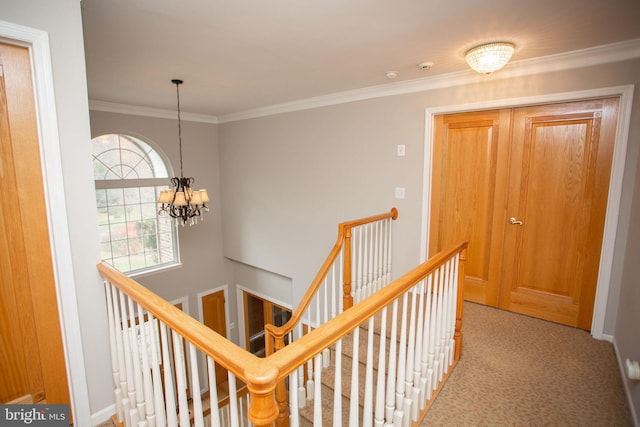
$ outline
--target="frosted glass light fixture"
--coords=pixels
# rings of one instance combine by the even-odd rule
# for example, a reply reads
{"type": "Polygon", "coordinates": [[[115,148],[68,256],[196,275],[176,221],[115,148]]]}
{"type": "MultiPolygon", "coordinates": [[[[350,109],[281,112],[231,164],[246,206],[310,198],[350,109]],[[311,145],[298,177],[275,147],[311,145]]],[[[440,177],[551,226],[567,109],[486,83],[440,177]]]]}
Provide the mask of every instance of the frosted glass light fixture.
{"type": "Polygon", "coordinates": [[[495,42],[475,47],[466,52],[466,60],[471,68],[480,73],[489,74],[502,68],[509,61],[515,50],[515,46],[513,43],[505,42],[495,42]]]}

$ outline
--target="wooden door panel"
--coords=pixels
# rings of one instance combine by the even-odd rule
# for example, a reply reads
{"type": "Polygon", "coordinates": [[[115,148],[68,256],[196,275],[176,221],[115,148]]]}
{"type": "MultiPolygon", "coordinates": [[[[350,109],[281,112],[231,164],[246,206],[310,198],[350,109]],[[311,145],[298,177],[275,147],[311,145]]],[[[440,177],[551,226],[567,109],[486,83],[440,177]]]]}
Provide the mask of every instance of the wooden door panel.
{"type": "MultiPolygon", "coordinates": [[[[504,247],[513,249],[504,253],[504,281],[501,292],[500,307],[540,318],[589,329],[591,316],[581,316],[587,320],[587,325],[578,321],[581,311],[593,312],[593,301],[584,301],[581,294],[588,288],[595,288],[597,277],[586,270],[586,254],[596,251],[599,256],[600,244],[593,246],[594,241],[601,242],[603,226],[591,227],[595,223],[603,225],[603,219],[593,218],[604,213],[594,212],[593,206],[606,206],[607,191],[596,193],[596,176],[609,181],[610,156],[604,155],[604,162],[599,153],[608,151],[602,149],[601,144],[612,148],[614,140],[601,140],[602,103],[584,102],[566,104],[519,108],[514,111],[512,165],[507,215],[523,222],[522,225],[508,225],[504,247]],[[598,169],[603,169],[608,173],[598,175],[598,169]]],[[[595,295],[594,291],[586,290],[590,294],[595,295]]]]}
{"type": "Polygon", "coordinates": [[[465,281],[465,299],[590,330],[595,297],[617,119],[618,98],[611,98],[438,116],[434,119],[434,136],[429,236],[429,253],[433,254],[461,240],[470,240],[465,281]],[[510,217],[523,224],[509,224],[510,217]]]}
{"type": "MultiPolygon", "coordinates": [[[[204,324],[212,329],[219,334],[226,338],[226,320],[224,291],[220,291],[206,295],[202,297],[203,317],[204,324]]],[[[227,380],[227,370],[218,364],[216,364],[216,382],[219,384],[227,380]]]]}
{"type": "Polygon", "coordinates": [[[6,355],[12,353],[11,358],[23,358],[22,364],[26,365],[26,372],[14,371],[3,362],[0,377],[22,375],[27,388],[19,398],[23,401],[30,399],[36,403],[46,399],[47,403],[69,403],[66,372],[52,262],[43,184],[29,51],[25,48],[0,43],[0,66],[2,70],[2,113],[1,134],[2,155],[1,164],[3,189],[2,206],[13,206],[8,210],[4,210],[1,219],[3,245],[7,245],[11,250],[2,251],[2,285],[7,318],[2,324],[3,341],[7,338],[6,331],[10,329],[18,341],[8,345],[2,352],[5,363],[8,359],[6,355]]]}
{"type": "Polygon", "coordinates": [[[465,268],[465,299],[485,304],[496,305],[498,294],[497,269],[492,259],[501,244],[504,225],[495,219],[504,211],[501,205],[505,186],[507,143],[508,134],[501,135],[500,122],[508,124],[510,119],[509,113],[495,111],[491,112],[472,113],[438,116],[436,120],[433,154],[430,232],[430,255],[464,240],[469,240],[468,258],[465,268]]]}

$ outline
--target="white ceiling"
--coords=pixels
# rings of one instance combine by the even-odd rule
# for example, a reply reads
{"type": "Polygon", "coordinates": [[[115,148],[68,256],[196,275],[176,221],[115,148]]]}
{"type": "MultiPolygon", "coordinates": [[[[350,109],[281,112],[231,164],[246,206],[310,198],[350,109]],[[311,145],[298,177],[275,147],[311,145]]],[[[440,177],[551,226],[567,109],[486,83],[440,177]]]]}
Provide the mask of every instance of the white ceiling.
{"type": "Polygon", "coordinates": [[[180,90],[181,111],[217,117],[335,93],[417,79],[428,79],[434,76],[468,69],[463,54],[472,46],[491,41],[510,41],[516,44],[513,62],[640,38],[640,0],[630,0],[269,0],[82,0],[89,98],[94,101],[175,111],[176,95],[171,79],[179,78],[185,81],[180,90]],[[434,64],[430,70],[420,70],[416,64],[431,60],[434,64]],[[388,70],[396,70],[400,75],[393,81],[384,76],[388,70]]]}

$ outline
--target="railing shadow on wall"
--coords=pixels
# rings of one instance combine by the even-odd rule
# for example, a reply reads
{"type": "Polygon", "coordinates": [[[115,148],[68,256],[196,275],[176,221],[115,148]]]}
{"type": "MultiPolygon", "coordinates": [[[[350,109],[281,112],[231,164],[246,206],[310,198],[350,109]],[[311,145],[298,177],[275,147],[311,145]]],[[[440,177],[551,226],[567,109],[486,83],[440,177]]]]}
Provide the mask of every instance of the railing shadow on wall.
{"type": "MultiPolygon", "coordinates": [[[[105,263],[98,264],[98,270],[104,279],[108,312],[117,421],[125,425],[273,425],[297,425],[307,415],[316,426],[331,418],[336,426],[342,424],[344,417],[368,423],[372,419],[397,421],[408,417],[415,423],[423,414],[460,356],[462,316],[462,281],[467,243],[462,243],[437,255],[392,282],[386,269],[390,259],[390,227],[383,222],[398,216],[395,210],[372,221],[339,228],[339,235],[364,225],[350,244],[337,251],[336,258],[342,252],[343,261],[356,269],[355,279],[362,290],[352,307],[342,310],[354,292],[339,291],[348,297],[335,305],[337,314],[325,315],[325,308],[338,292],[319,286],[322,306],[311,296],[296,324],[283,334],[274,327],[268,327],[272,353],[264,358],[259,358],[236,345],[105,263]],[[354,368],[352,378],[344,380],[352,392],[365,397],[351,399],[350,407],[342,409],[343,377],[333,375],[333,412],[322,411],[323,385],[331,363],[336,374],[342,372],[343,352],[348,346],[354,368]],[[215,376],[216,365],[228,372],[224,395],[218,390],[215,376]],[[273,352],[278,335],[290,337],[289,344],[273,352]],[[314,401],[312,415],[302,414],[306,401],[314,401]],[[359,393],[359,371],[364,372],[364,393],[359,393]]],[[[335,283],[348,284],[343,272],[347,269],[327,260],[314,282],[334,282],[333,275],[345,278],[335,283]]]]}

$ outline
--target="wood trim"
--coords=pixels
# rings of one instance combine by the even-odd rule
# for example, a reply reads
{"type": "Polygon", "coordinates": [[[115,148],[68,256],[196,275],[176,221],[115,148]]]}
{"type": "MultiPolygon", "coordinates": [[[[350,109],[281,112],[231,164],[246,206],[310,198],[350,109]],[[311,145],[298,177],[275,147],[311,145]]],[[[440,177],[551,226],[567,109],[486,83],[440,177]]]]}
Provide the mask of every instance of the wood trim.
{"type": "Polygon", "coordinates": [[[338,225],[338,236],[333,248],[323,264],[296,309],[294,310],[290,319],[286,324],[280,327],[276,327],[272,325],[265,325],[265,339],[276,338],[281,338],[293,330],[310,304],[317,291],[322,284],[324,279],[341,251],[346,234],[354,227],[382,220],[389,218],[395,221],[398,217],[398,210],[394,207],[389,212],[342,223],[338,225]]]}
{"type": "Polygon", "coordinates": [[[465,241],[458,244],[449,249],[440,252],[428,260],[369,297],[338,315],[329,322],[322,325],[267,358],[274,368],[278,370],[278,378],[283,378],[295,370],[300,365],[318,354],[323,350],[345,336],[353,330],[355,326],[360,324],[384,308],[442,265],[447,260],[457,253],[466,250],[469,243],[465,241]]]}
{"type": "MultiPolygon", "coordinates": [[[[118,288],[159,319],[221,365],[233,373],[246,384],[251,397],[251,403],[248,416],[254,425],[271,425],[279,415],[274,393],[277,385],[304,362],[312,358],[352,331],[356,327],[408,291],[427,276],[432,273],[455,254],[466,250],[469,242],[463,242],[452,248],[441,252],[371,296],[335,317],[333,320],[318,327],[289,345],[265,358],[259,358],[241,348],[131,279],[105,263],[99,263],[97,267],[101,275],[114,286],[118,288]]],[[[460,342],[460,335],[456,341],[460,342]]]]}
{"type": "Polygon", "coordinates": [[[434,116],[441,114],[515,107],[530,105],[620,96],[618,121],[615,140],[604,233],[591,329],[593,338],[611,340],[611,336],[604,331],[614,258],[614,252],[618,228],[618,220],[622,195],[622,188],[630,126],[634,91],[634,85],[622,85],[550,94],[498,99],[473,103],[446,105],[425,109],[424,159],[422,214],[420,260],[428,258],[427,243],[429,239],[429,219],[431,192],[431,169],[434,123],[434,116]]]}
{"type": "Polygon", "coordinates": [[[124,292],[148,311],[172,329],[190,340],[197,348],[213,358],[222,365],[244,381],[246,378],[248,367],[257,364],[261,360],[220,335],[184,312],[104,262],[97,264],[98,272],[112,284],[124,292]]]}

